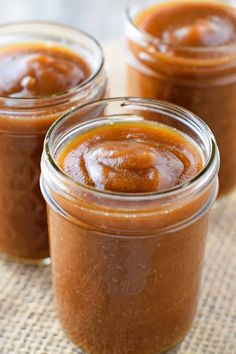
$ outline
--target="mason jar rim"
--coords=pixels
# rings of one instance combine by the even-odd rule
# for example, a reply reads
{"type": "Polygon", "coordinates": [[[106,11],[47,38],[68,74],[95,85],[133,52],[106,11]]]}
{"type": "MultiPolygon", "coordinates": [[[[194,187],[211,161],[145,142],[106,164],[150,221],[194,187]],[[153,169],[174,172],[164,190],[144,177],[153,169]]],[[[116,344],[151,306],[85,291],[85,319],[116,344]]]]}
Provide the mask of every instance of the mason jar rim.
{"type": "MultiPolygon", "coordinates": [[[[149,200],[159,199],[166,197],[174,196],[182,191],[187,191],[197,185],[204,180],[206,173],[210,172],[207,181],[209,183],[213,180],[219,169],[219,154],[217,145],[213,134],[204,121],[194,114],[184,108],[168,102],[150,99],[145,99],[134,97],[116,97],[99,100],[76,107],[67,112],[54,122],[47,132],[44,143],[44,151],[42,156],[41,165],[42,175],[44,175],[44,155],[49,163],[49,166],[61,181],[63,183],[71,183],[75,188],[79,188],[84,191],[89,192],[98,196],[113,198],[117,200],[135,201],[140,199],[148,201],[149,200]],[[100,190],[75,181],[64,172],[58,165],[51,151],[50,143],[55,130],[72,115],[81,111],[84,109],[119,101],[120,101],[122,106],[130,104],[136,105],[139,104],[157,109],[169,109],[173,113],[182,114],[181,119],[185,122],[197,126],[207,136],[210,150],[208,158],[202,170],[192,178],[185,182],[172,188],[166,190],[146,193],[122,193],[100,190]]],[[[92,119],[78,124],[76,128],[81,127],[91,124],[96,121],[101,121],[102,116],[97,119],[92,119]]],[[[109,122],[110,118],[103,117],[109,122]]]]}
{"type": "MultiPolygon", "coordinates": [[[[228,52],[229,50],[236,53],[236,43],[234,44],[223,45],[215,47],[203,47],[189,46],[189,47],[178,45],[169,44],[155,36],[143,30],[136,25],[134,21],[135,16],[132,15],[133,7],[136,5],[142,5],[141,0],[133,0],[126,8],[125,13],[128,24],[134,32],[136,36],[139,36],[140,40],[154,46],[154,48],[166,48],[189,52],[204,53],[202,54],[211,53],[215,53],[215,52],[224,54],[224,52],[228,52]]],[[[229,5],[235,7],[236,11],[236,6],[233,5],[231,0],[201,0],[202,3],[208,3],[212,2],[213,3],[224,4],[229,5]]],[[[143,10],[147,9],[153,5],[158,4],[157,0],[152,0],[151,4],[150,4],[141,8],[138,13],[143,10]]],[[[182,0],[173,0],[175,1],[167,0],[171,3],[177,2],[182,0]]],[[[160,4],[165,2],[165,0],[161,0],[160,4]]],[[[183,2],[187,2],[190,0],[183,0],[183,2]]],[[[197,2],[199,0],[193,0],[197,2]]]]}
{"type": "MultiPolygon", "coordinates": [[[[104,52],[100,44],[93,36],[82,30],[68,25],[63,24],[59,22],[48,21],[38,20],[30,20],[28,21],[21,21],[5,23],[0,25],[0,38],[6,35],[10,34],[14,34],[14,32],[8,32],[8,30],[15,30],[20,26],[23,35],[24,27],[22,30],[22,26],[45,26],[60,30],[71,31],[75,32],[82,35],[87,38],[95,45],[98,50],[100,58],[100,62],[98,68],[85,80],[81,83],[67,90],[49,95],[38,96],[34,97],[11,97],[0,95],[0,100],[6,100],[13,103],[24,103],[37,102],[42,101],[42,102],[53,99],[62,99],[74,94],[78,94],[84,89],[99,75],[102,70],[104,66],[105,60],[104,52]],[[1,34],[1,32],[5,30],[5,33],[1,34]]],[[[30,32],[31,36],[34,33],[30,32]]],[[[27,30],[27,28],[24,29],[27,30]]]]}

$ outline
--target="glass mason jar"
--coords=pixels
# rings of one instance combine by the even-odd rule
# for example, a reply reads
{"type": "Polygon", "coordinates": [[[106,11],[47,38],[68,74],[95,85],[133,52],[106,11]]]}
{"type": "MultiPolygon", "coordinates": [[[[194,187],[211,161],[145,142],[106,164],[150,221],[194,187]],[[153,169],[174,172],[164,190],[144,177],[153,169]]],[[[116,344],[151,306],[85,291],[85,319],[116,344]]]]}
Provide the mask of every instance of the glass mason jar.
{"type": "Polygon", "coordinates": [[[145,353],[154,354],[160,353],[181,341],[190,328],[196,311],[208,223],[208,214],[216,198],[218,187],[217,175],[219,164],[218,150],[213,135],[204,122],[189,112],[176,106],[158,101],[132,98],[117,98],[99,101],[77,108],[61,117],[50,129],[46,137],[41,164],[41,189],[47,204],[54,290],[59,318],[66,334],[79,347],[87,353],[96,354],[141,354],[145,353]],[[180,130],[192,138],[198,146],[204,159],[204,167],[201,173],[188,182],[165,192],[136,194],[119,193],[99,191],[73,181],[58,166],[55,157],[62,144],[76,134],[115,122],[140,120],[140,118],[167,124],[180,130]],[[97,118],[81,123],[81,117],[88,118],[88,111],[98,112],[97,118]]]}
{"type": "Polygon", "coordinates": [[[80,54],[91,67],[92,72],[89,78],[81,84],[67,91],[49,96],[36,98],[22,98],[0,97],[0,225],[0,252],[9,257],[27,262],[39,262],[49,256],[45,201],[44,201],[39,188],[40,162],[45,134],[52,123],[63,113],[75,105],[82,104],[104,97],[106,89],[106,79],[104,71],[104,59],[101,47],[93,38],[75,29],[56,24],[36,22],[31,22],[0,26],[0,48],[10,48],[20,44],[38,44],[57,45],[71,50],[80,54]]]}
{"type": "MultiPolygon", "coordinates": [[[[162,0],[141,1],[134,1],[127,11],[126,30],[127,45],[126,50],[127,72],[127,94],[131,96],[137,96],[163,100],[177,104],[193,112],[203,119],[213,131],[219,147],[221,158],[221,166],[219,175],[220,187],[220,194],[225,195],[235,190],[236,184],[236,157],[232,157],[232,152],[236,150],[236,98],[236,48],[235,44],[213,47],[185,47],[170,45],[138,28],[135,22],[138,15],[153,5],[162,5],[169,2],[162,0]]],[[[236,2],[228,0],[202,0],[199,4],[224,4],[236,12],[236,2]]],[[[170,2],[173,7],[178,3],[189,3],[188,0],[175,0],[170,2]]],[[[195,1],[190,1],[192,5],[195,1]]]]}

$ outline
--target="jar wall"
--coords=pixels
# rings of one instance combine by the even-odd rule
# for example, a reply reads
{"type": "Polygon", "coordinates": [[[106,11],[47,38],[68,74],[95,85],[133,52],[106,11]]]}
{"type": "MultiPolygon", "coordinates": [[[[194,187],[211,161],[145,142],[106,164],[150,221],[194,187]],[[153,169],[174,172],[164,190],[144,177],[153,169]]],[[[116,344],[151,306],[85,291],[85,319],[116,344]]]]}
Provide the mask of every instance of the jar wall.
{"type": "Polygon", "coordinates": [[[21,258],[33,261],[39,260],[49,256],[49,252],[45,202],[42,196],[39,186],[40,162],[43,143],[45,135],[43,134],[32,136],[1,134],[0,139],[0,178],[1,182],[0,199],[0,221],[1,225],[0,236],[0,252],[15,258],[21,258]]]}
{"type": "Polygon", "coordinates": [[[155,236],[150,234],[143,237],[121,237],[85,228],[60,215],[49,206],[48,213],[52,262],[54,290],[59,318],[65,332],[72,341],[86,352],[93,354],[124,353],[140,354],[147,353],[154,354],[161,353],[180,342],[190,329],[197,307],[208,220],[208,214],[206,214],[189,227],[183,227],[181,231],[155,236]]]}
{"type": "Polygon", "coordinates": [[[174,82],[168,77],[165,78],[156,76],[149,75],[128,64],[127,71],[127,91],[128,95],[133,95],[139,97],[158,99],[174,103],[187,109],[193,112],[203,119],[211,128],[217,140],[221,157],[221,167],[219,172],[220,192],[223,196],[235,190],[236,184],[236,159],[231,152],[236,150],[236,141],[235,137],[236,131],[236,122],[235,118],[236,112],[236,102],[235,98],[236,92],[236,82],[223,85],[206,87],[197,87],[174,82]]]}

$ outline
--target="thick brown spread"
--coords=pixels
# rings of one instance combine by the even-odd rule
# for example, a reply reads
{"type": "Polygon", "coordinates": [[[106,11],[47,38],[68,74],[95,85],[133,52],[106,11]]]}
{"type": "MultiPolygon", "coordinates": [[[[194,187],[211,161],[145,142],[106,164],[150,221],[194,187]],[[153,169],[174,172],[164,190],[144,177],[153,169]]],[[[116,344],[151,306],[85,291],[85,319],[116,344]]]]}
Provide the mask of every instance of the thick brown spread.
{"type": "Polygon", "coordinates": [[[77,54],[61,46],[50,46],[46,44],[26,44],[19,44],[11,47],[1,48],[0,59],[0,96],[4,96],[0,101],[1,108],[0,119],[0,129],[1,133],[0,146],[0,177],[1,181],[0,200],[0,251],[12,257],[33,261],[49,256],[46,214],[45,204],[39,188],[40,162],[45,134],[47,130],[56,118],[66,110],[70,104],[69,100],[58,108],[53,107],[53,98],[39,114],[36,107],[34,112],[33,109],[38,103],[32,99],[26,109],[22,108],[20,100],[14,103],[7,98],[37,98],[43,96],[49,96],[69,90],[79,85],[90,76],[91,69],[88,63],[77,54]],[[31,108],[33,112],[29,114],[31,108]]]}
{"type": "Polygon", "coordinates": [[[138,15],[135,21],[137,27],[161,40],[162,43],[176,46],[193,47],[214,47],[226,45],[236,41],[236,11],[234,11],[229,7],[219,3],[213,3],[201,1],[197,2],[175,2],[173,1],[146,9],[138,15]]]}
{"type": "Polygon", "coordinates": [[[155,192],[170,189],[194,177],[202,168],[202,160],[197,149],[189,139],[178,131],[164,125],[144,122],[138,123],[120,123],[104,126],[78,136],[72,139],[63,149],[59,154],[58,160],[59,164],[66,174],[76,181],[101,190],[125,193],[136,193],[155,192]]]}
{"type": "Polygon", "coordinates": [[[1,52],[0,59],[0,96],[14,97],[16,98],[46,96],[64,92],[80,84],[89,77],[91,70],[87,63],[78,55],[66,49],[54,46],[54,47],[43,45],[30,45],[26,47],[21,46],[12,48],[1,52]]]}
{"type": "Polygon", "coordinates": [[[140,33],[148,35],[147,46],[135,39],[129,38],[128,42],[129,50],[129,61],[127,85],[128,95],[145,97],[169,101],[186,108],[195,113],[209,125],[217,139],[221,155],[220,184],[220,193],[226,194],[236,188],[236,159],[232,157],[232,153],[236,148],[236,122],[235,118],[236,108],[236,8],[230,5],[220,1],[201,0],[197,1],[181,0],[177,1],[164,1],[140,11],[132,21],[140,33]]]}

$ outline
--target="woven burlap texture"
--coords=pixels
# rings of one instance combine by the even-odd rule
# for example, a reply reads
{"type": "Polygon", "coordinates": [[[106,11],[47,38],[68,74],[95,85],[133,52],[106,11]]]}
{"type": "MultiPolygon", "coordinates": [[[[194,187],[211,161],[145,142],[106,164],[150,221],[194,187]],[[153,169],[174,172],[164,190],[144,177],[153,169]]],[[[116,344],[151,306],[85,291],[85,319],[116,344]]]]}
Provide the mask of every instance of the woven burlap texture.
{"type": "MultiPolygon", "coordinates": [[[[169,354],[236,354],[236,226],[236,200],[232,198],[219,204],[212,212],[206,254],[202,289],[198,313],[192,329],[178,349],[172,350],[169,354]]],[[[50,267],[32,267],[9,262],[0,259],[0,354],[69,354],[80,353],[65,337],[57,320],[52,293],[50,267]]],[[[119,68],[117,61],[121,56],[117,48],[111,47],[107,52],[108,62],[113,63],[108,67],[113,83],[112,94],[122,94],[121,80],[115,80],[114,73],[119,79],[123,75],[117,75],[119,68]]]]}

